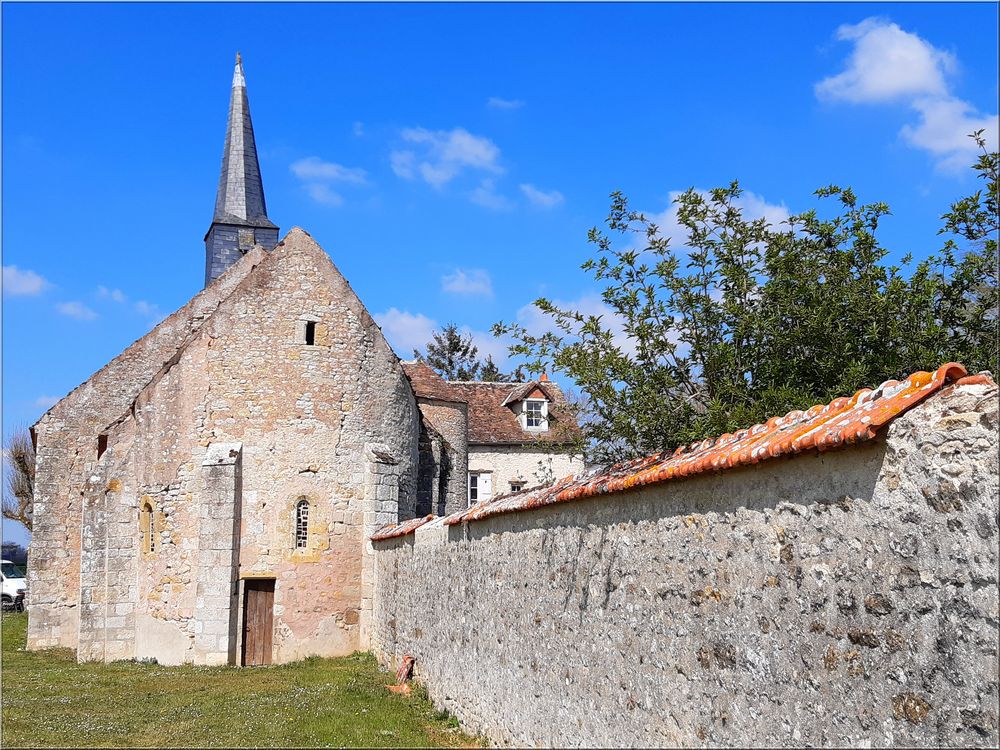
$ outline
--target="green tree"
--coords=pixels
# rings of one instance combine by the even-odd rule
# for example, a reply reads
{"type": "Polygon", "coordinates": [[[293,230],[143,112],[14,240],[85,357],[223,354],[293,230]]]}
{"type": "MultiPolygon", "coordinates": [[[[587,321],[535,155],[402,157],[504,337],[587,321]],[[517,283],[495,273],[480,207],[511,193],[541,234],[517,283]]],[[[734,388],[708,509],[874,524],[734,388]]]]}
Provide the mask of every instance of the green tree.
{"type": "Polygon", "coordinates": [[[456,324],[447,324],[439,331],[435,331],[425,348],[425,353],[414,349],[414,357],[426,363],[446,380],[476,380],[482,367],[478,354],[478,349],[473,343],[471,334],[462,335],[456,324]]]}
{"type": "Polygon", "coordinates": [[[522,367],[518,367],[511,373],[502,372],[489,354],[484,361],[479,359],[477,347],[473,343],[471,334],[463,335],[455,324],[448,324],[439,331],[434,332],[432,339],[425,347],[425,353],[414,349],[414,357],[426,363],[446,380],[461,381],[479,380],[497,382],[515,382],[524,378],[522,367]]]}
{"type": "Polygon", "coordinates": [[[521,366],[516,367],[512,372],[508,373],[503,372],[493,361],[492,355],[488,355],[486,359],[483,363],[479,375],[479,379],[488,382],[519,382],[525,380],[525,375],[521,366]]]}
{"type": "Polygon", "coordinates": [[[703,194],[691,189],[676,198],[678,220],[686,235],[677,249],[646,216],[631,209],[625,196],[614,192],[606,231],[594,227],[587,236],[598,252],[581,266],[601,284],[607,315],[593,315],[558,307],[544,297],[534,303],[550,320],[552,330],[535,336],[518,324],[497,323],[493,334],[513,336],[512,355],[525,358],[532,373],[549,369],[569,375],[585,398],[588,447],[592,460],[612,460],[649,453],[744,427],[793,409],[800,409],[950,360],[962,361],[971,369],[997,369],[996,153],[987,153],[980,134],[974,134],[984,152],[974,167],[987,188],[952,205],[942,232],[951,235],[941,252],[916,264],[907,256],[901,266],[886,264],[887,250],[877,241],[878,224],[890,211],[885,203],[860,204],[852,191],[831,185],[816,192],[832,215],[822,216],[813,208],[777,226],[743,216],[738,182],[703,194]]]}

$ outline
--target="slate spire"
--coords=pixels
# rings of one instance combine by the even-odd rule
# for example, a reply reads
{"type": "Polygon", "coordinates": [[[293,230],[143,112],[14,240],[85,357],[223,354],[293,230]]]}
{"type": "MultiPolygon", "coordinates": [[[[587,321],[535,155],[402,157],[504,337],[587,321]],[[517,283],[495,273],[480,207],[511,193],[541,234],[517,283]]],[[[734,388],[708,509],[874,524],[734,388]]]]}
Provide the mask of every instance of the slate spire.
{"type": "Polygon", "coordinates": [[[270,250],[277,243],[278,227],[268,219],[241,57],[237,52],[232,85],[227,128],[221,171],[212,224],[206,236],[206,263],[205,284],[210,283],[256,244],[260,244],[270,250]]]}

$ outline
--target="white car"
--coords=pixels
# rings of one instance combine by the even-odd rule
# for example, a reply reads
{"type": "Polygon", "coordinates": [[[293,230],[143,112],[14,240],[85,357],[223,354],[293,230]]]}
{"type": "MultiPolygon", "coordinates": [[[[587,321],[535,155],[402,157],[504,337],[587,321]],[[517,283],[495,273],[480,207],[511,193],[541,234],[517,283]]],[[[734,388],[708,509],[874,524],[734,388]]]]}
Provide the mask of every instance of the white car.
{"type": "Polygon", "coordinates": [[[2,560],[0,567],[0,578],[2,578],[2,609],[10,609],[23,610],[25,601],[26,580],[21,570],[8,560],[2,560]]]}

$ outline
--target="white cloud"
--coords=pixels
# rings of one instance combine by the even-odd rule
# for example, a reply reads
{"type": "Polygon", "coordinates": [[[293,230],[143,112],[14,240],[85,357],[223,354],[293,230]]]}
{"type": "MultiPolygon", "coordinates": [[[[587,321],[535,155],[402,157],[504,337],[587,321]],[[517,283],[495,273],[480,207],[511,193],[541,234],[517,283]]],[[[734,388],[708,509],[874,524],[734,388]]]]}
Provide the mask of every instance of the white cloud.
{"type": "Polygon", "coordinates": [[[546,209],[551,208],[564,203],[564,195],[558,191],[554,190],[546,192],[535,187],[534,185],[525,183],[520,185],[519,188],[533,206],[546,209]]]}
{"type": "MultiPolygon", "coordinates": [[[[575,299],[550,299],[551,303],[558,308],[578,311],[585,316],[600,316],[605,327],[612,332],[614,344],[627,353],[634,353],[635,347],[634,342],[626,336],[622,320],[598,293],[587,293],[575,299]]],[[[531,334],[537,336],[551,331],[562,334],[554,325],[551,318],[532,304],[521,306],[517,313],[518,322],[531,334]]]]}
{"type": "Polygon", "coordinates": [[[421,147],[420,154],[411,149],[393,151],[389,156],[393,170],[397,175],[406,179],[413,179],[418,176],[434,187],[441,187],[467,169],[479,170],[500,173],[504,170],[499,165],[500,150],[492,141],[484,137],[475,135],[462,128],[456,128],[450,131],[432,131],[422,128],[406,128],[401,134],[404,141],[421,147]]]}
{"type": "Polygon", "coordinates": [[[159,306],[153,303],[150,303],[144,300],[137,300],[134,305],[135,310],[141,315],[148,317],[162,319],[162,315],[159,306]]]}
{"type": "MultiPolygon", "coordinates": [[[[132,310],[139,315],[148,319],[151,323],[156,324],[166,317],[157,304],[140,299],[131,303],[132,310]]],[[[120,289],[102,285],[97,287],[97,297],[103,300],[109,300],[121,304],[128,304],[128,296],[120,289]]],[[[71,311],[59,310],[65,314],[82,319],[90,319],[88,312],[80,311],[69,312],[71,311]]],[[[78,303],[65,303],[70,306],[78,303]]],[[[94,318],[98,315],[93,313],[94,318]]]]}
{"type": "Polygon", "coordinates": [[[494,109],[507,110],[514,110],[523,107],[525,103],[523,100],[510,99],[506,99],[498,97],[490,97],[487,102],[487,106],[494,109]]]}
{"type": "Polygon", "coordinates": [[[319,183],[309,183],[304,186],[306,191],[315,202],[325,206],[337,207],[343,205],[343,199],[341,195],[334,191],[327,185],[319,183]]]}
{"type": "Polygon", "coordinates": [[[313,201],[321,205],[339,207],[344,201],[342,195],[329,187],[333,183],[343,183],[353,185],[368,185],[367,172],[361,168],[351,168],[332,162],[325,161],[315,155],[294,162],[290,166],[290,170],[303,183],[302,187],[313,201]]]}
{"type": "Polygon", "coordinates": [[[315,156],[311,156],[292,163],[289,167],[295,176],[302,180],[311,181],[343,182],[362,185],[367,184],[367,172],[361,168],[349,168],[339,164],[325,161],[315,156]]]}
{"type": "Polygon", "coordinates": [[[377,313],[373,315],[387,339],[397,353],[404,359],[410,358],[414,349],[422,350],[432,338],[433,333],[437,326],[435,321],[422,314],[413,314],[393,307],[383,313],[377,313]]]}
{"type": "Polygon", "coordinates": [[[48,409],[60,401],[62,397],[54,396],[49,396],[43,395],[35,399],[34,405],[41,408],[48,409]]]}
{"type": "Polygon", "coordinates": [[[836,32],[837,40],[854,42],[854,48],[848,59],[845,71],[816,83],[816,94],[822,98],[841,99],[851,102],[880,102],[915,96],[938,96],[947,94],[946,74],[954,72],[958,64],[953,54],[937,49],[928,42],[915,34],[904,31],[896,24],[883,19],[869,18],[855,25],[842,25],[836,32]]]}
{"type": "Polygon", "coordinates": [[[469,199],[476,204],[494,210],[502,211],[510,208],[510,202],[503,196],[496,192],[494,179],[487,178],[482,180],[479,186],[470,192],[469,199]]]}
{"type": "Polygon", "coordinates": [[[26,269],[20,269],[15,265],[3,265],[2,270],[2,289],[5,294],[13,296],[36,296],[52,285],[36,272],[26,269]]]}
{"type": "Polygon", "coordinates": [[[493,336],[491,332],[475,330],[463,325],[460,329],[460,334],[471,336],[473,344],[477,347],[478,351],[477,355],[481,361],[485,361],[488,356],[492,358],[497,367],[503,368],[508,362],[508,345],[513,342],[508,337],[498,338],[493,336]]]}
{"type": "MultiPolygon", "coordinates": [[[[742,215],[745,220],[754,220],[763,217],[773,228],[778,228],[780,224],[788,219],[790,214],[788,208],[783,204],[771,204],[758,194],[745,190],[740,197],[734,201],[734,205],[742,210],[742,215]]],[[[647,218],[657,225],[659,236],[669,238],[671,247],[677,248],[686,244],[689,237],[688,230],[678,221],[678,207],[675,200],[685,191],[670,191],[669,195],[670,205],[663,212],[650,214],[647,218]]],[[[704,189],[694,188],[706,201],[710,196],[710,192],[704,189]]]]}
{"type": "Polygon", "coordinates": [[[110,299],[113,301],[120,303],[124,303],[127,299],[125,294],[118,288],[109,288],[102,285],[98,287],[98,296],[103,299],[110,299]]]}
{"type": "Polygon", "coordinates": [[[416,164],[416,154],[411,151],[395,151],[390,154],[391,166],[395,174],[400,177],[407,179],[411,179],[414,177],[416,164]]]}
{"type": "MultiPolygon", "coordinates": [[[[411,359],[414,350],[423,351],[433,335],[440,327],[436,321],[422,314],[402,311],[394,307],[383,313],[377,313],[373,315],[393,349],[403,359],[411,359]]],[[[472,329],[467,326],[460,326],[459,331],[463,336],[470,335],[481,359],[485,360],[486,356],[491,355],[498,366],[503,366],[507,360],[507,342],[493,337],[491,333],[472,329]]]]}
{"type": "Polygon", "coordinates": [[[364,124],[359,121],[355,121],[352,126],[352,132],[355,137],[363,137],[365,134],[364,124]]]}
{"type": "Polygon", "coordinates": [[[72,318],[83,321],[96,319],[98,314],[80,302],[76,301],[68,301],[56,305],[56,308],[59,313],[72,318]]]}
{"type": "Polygon", "coordinates": [[[446,292],[460,295],[493,297],[493,292],[491,278],[488,272],[483,269],[456,269],[454,273],[443,276],[441,280],[442,290],[446,292]]]}
{"type": "Polygon", "coordinates": [[[824,99],[860,103],[905,102],[917,113],[918,123],[904,125],[900,132],[902,139],[913,147],[928,151],[937,158],[938,167],[948,170],[967,168],[974,160],[977,146],[967,135],[983,128],[989,146],[995,149],[1000,122],[997,115],[980,113],[972,104],[957,98],[951,92],[948,79],[958,68],[957,58],[951,53],[941,50],[917,35],[903,30],[896,24],[884,19],[869,18],[858,24],[841,26],[836,33],[838,39],[855,43],[843,72],[816,83],[815,89],[817,96],[824,99]]]}
{"type": "Polygon", "coordinates": [[[915,147],[925,149],[939,158],[938,166],[947,171],[958,171],[966,169],[974,162],[979,149],[975,142],[967,135],[983,128],[990,148],[995,150],[1000,122],[997,115],[984,115],[979,113],[967,102],[951,97],[918,99],[912,105],[919,115],[918,125],[904,125],[901,131],[902,138],[915,147]]]}

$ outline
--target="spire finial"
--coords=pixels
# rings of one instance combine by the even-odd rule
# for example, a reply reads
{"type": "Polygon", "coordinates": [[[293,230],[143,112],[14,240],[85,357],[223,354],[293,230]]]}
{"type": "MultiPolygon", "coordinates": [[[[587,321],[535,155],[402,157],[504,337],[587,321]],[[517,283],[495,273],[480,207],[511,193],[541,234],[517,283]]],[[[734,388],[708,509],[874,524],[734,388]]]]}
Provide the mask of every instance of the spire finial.
{"type": "Polygon", "coordinates": [[[236,60],[233,79],[233,88],[245,87],[245,79],[242,64],[241,54],[237,51],[236,56],[236,60]]]}

